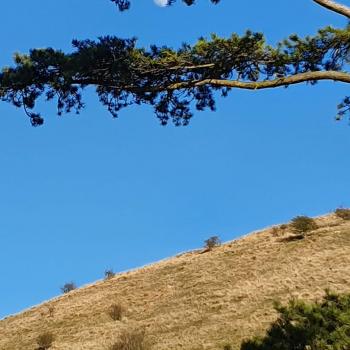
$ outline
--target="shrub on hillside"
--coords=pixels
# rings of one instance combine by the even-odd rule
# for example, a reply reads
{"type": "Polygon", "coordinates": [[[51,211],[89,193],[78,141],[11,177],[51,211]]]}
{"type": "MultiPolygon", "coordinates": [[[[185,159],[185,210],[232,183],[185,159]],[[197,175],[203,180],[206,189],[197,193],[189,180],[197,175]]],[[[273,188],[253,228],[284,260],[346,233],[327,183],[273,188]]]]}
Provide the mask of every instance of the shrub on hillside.
{"type": "Polygon", "coordinates": [[[108,269],[106,270],[105,270],[104,274],[105,280],[107,280],[113,278],[115,275],[114,271],[112,269],[108,269]]]}
{"type": "Polygon", "coordinates": [[[257,337],[242,343],[241,350],[294,350],[298,349],[303,350],[350,350],[350,294],[341,295],[327,292],[323,300],[318,303],[307,303],[303,301],[291,300],[287,306],[276,305],[275,308],[279,315],[277,320],[271,324],[264,337],[257,337]]]}
{"type": "Polygon", "coordinates": [[[145,338],[145,334],[144,330],[133,330],[131,331],[124,331],[120,336],[117,342],[116,342],[110,346],[109,350],[148,350],[150,346],[148,346],[145,338]]]}
{"type": "Polygon", "coordinates": [[[76,289],[77,288],[74,282],[67,282],[69,283],[65,283],[63,287],[61,287],[61,292],[65,294],[70,292],[76,289]]]}
{"type": "Polygon", "coordinates": [[[217,236],[213,236],[204,241],[206,249],[211,250],[215,247],[220,245],[221,243],[220,238],[217,236]]]}
{"type": "Polygon", "coordinates": [[[290,226],[294,232],[298,234],[303,235],[307,232],[310,231],[317,229],[317,225],[314,219],[311,218],[307,216],[296,216],[291,220],[290,225],[290,226]]]}
{"type": "Polygon", "coordinates": [[[108,310],[108,312],[107,312],[111,319],[115,321],[119,321],[123,318],[122,317],[124,310],[123,306],[120,304],[112,304],[108,310]]]}
{"type": "Polygon", "coordinates": [[[350,220],[350,209],[348,208],[337,208],[335,211],[336,216],[337,216],[342,219],[346,220],[350,220]]]}
{"type": "Polygon", "coordinates": [[[37,350],[45,350],[49,349],[52,345],[54,341],[54,337],[52,333],[48,332],[46,332],[41,334],[37,337],[36,341],[38,345],[38,346],[37,350]]]}
{"type": "Polygon", "coordinates": [[[53,317],[55,312],[55,307],[52,305],[51,304],[48,308],[48,313],[50,317],[53,317]]]}
{"type": "Polygon", "coordinates": [[[278,236],[281,230],[280,231],[280,227],[276,226],[275,226],[271,228],[271,231],[272,235],[277,236],[278,236]]]}

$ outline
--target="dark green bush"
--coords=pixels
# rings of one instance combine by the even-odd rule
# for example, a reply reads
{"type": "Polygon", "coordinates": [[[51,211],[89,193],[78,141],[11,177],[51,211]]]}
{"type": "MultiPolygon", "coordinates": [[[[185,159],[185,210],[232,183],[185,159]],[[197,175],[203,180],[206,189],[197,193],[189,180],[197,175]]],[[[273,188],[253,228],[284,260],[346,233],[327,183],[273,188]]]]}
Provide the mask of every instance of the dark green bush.
{"type": "Polygon", "coordinates": [[[70,292],[76,289],[77,288],[74,282],[69,282],[65,284],[63,285],[65,286],[61,287],[62,294],[63,293],[65,294],[70,292]]]}
{"type": "Polygon", "coordinates": [[[282,306],[276,303],[275,308],[279,314],[278,318],[270,327],[267,331],[265,337],[257,337],[242,343],[241,350],[346,350],[350,350],[350,294],[341,295],[333,293],[327,292],[323,300],[318,303],[307,303],[303,301],[291,300],[287,306],[282,306]]]}
{"type": "Polygon", "coordinates": [[[123,306],[120,304],[112,304],[108,310],[108,312],[107,312],[111,319],[115,321],[119,321],[123,318],[122,317],[124,310],[123,306]]]}
{"type": "Polygon", "coordinates": [[[307,216],[296,216],[291,220],[290,225],[294,233],[300,234],[304,234],[309,231],[311,231],[317,229],[317,225],[314,219],[311,218],[307,216]]]}
{"type": "Polygon", "coordinates": [[[106,270],[105,270],[104,274],[105,280],[107,280],[113,278],[115,275],[114,271],[112,269],[108,269],[106,270]]]}
{"type": "Polygon", "coordinates": [[[345,220],[350,220],[350,209],[348,208],[337,208],[335,211],[336,216],[345,220]]]}
{"type": "Polygon", "coordinates": [[[206,249],[211,250],[215,247],[220,245],[221,243],[220,238],[217,236],[213,236],[204,241],[206,249]]]}
{"type": "Polygon", "coordinates": [[[38,345],[38,346],[37,350],[45,350],[49,349],[52,345],[54,341],[54,337],[52,333],[48,332],[46,332],[39,335],[36,340],[38,345]]]}
{"type": "Polygon", "coordinates": [[[134,330],[130,331],[124,331],[120,336],[118,340],[118,341],[111,345],[109,350],[148,350],[149,348],[145,339],[145,334],[144,330],[134,330]]]}

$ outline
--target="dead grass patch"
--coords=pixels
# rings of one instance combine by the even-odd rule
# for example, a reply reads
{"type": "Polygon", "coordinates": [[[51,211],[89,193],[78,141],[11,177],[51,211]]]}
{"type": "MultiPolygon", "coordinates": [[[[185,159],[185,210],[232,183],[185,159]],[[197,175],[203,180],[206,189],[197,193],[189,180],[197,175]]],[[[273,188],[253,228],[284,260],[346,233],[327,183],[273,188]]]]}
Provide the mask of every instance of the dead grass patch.
{"type": "MultiPolygon", "coordinates": [[[[54,344],[50,350],[86,350],[107,349],[110,344],[117,341],[124,329],[146,329],[153,350],[188,350],[196,348],[206,350],[221,349],[225,343],[230,343],[236,350],[242,339],[263,332],[275,316],[272,306],[274,300],[286,301],[292,297],[301,297],[311,300],[322,296],[326,288],[341,292],[350,292],[350,221],[342,220],[333,214],[315,220],[320,228],[305,239],[288,243],[280,241],[281,237],[272,235],[269,228],[217,247],[209,254],[188,253],[126,273],[118,274],[107,283],[103,281],[84,287],[20,314],[0,321],[0,350],[32,350],[37,347],[36,338],[45,331],[55,334],[54,344]],[[127,316],[120,322],[112,322],[105,313],[114,301],[127,306],[127,316]],[[48,318],[48,305],[55,305],[54,317],[48,318]]],[[[287,228],[282,236],[293,235],[287,228]]]]}

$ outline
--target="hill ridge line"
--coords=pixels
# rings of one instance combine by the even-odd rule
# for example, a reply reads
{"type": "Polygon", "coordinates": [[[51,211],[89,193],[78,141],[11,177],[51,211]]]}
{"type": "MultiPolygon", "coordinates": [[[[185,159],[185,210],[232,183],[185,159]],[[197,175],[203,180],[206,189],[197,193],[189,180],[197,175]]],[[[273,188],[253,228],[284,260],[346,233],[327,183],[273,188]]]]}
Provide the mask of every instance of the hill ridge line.
{"type": "MultiPolygon", "coordinates": [[[[7,315],[2,318],[0,318],[0,322],[20,315],[44,306],[49,303],[58,301],[65,298],[69,295],[75,294],[105,282],[105,279],[102,278],[97,280],[84,284],[78,287],[74,290],[69,293],[65,294],[56,295],[49,299],[43,301],[24,309],[12,314],[7,315]]],[[[142,271],[158,265],[161,266],[161,264],[166,263],[189,254],[198,252],[206,250],[203,247],[201,248],[196,248],[177,253],[175,255],[168,257],[162,259],[129,269],[117,272],[113,278],[114,279],[122,278],[126,275],[128,275],[142,271]]],[[[283,223],[274,224],[246,233],[231,240],[227,241],[221,243],[220,246],[223,246],[231,244],[235,242],[243,240],[252,236],[260,234],[273,228],[286,223],[282,222],[283,223]]],[[[328,212],[328,213],[315,216],[312,216],[313,219],[319,219],[326,218],[332,215],[334,212],[328,212]]]]}

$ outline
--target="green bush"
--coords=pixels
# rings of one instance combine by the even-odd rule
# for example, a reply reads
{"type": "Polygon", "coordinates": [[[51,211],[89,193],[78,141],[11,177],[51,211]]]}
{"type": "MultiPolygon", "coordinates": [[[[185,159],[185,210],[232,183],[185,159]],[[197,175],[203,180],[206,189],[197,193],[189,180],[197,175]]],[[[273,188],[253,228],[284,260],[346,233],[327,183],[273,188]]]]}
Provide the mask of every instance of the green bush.
{"type": "Polygon", "coordinates": [[[54,338],[53,334],[49,332],[46,332],[39,335],[36,340],[38,345],[38,346],[37,350],[45,350],[49,349],[52,345],[54,340],[54,338]]]}
{"type": "Polygon", "coordinates": [[[149,347],[146,342],[145,338],[145,334],[144,330],[134,330],[130,331],[124,331],[120,336],[118,340],[118,341],[111,345],[109,350],[145,350],[149,349],[149,347]]]}
{"type": "Polygon", "coordinates": [[[124,309],[121,304],[112,304],[108,310],[108,314],[112,320],[116,321],[118,320],[119,322],[122,318],[122,314],[123,316],[124,309]]]}
{"type": "Polygon", "coordinates": [[[342,219],[346,220],[350,220],[350,209],[346,208],[337,208],[335,211],[336,216],[337,216],[342,219]]]}
{"type": "Polygon", "coordinates": [[[350,350],[350,294],[341,295],[333,293],[327,292],[322,302],[309,303],[292,299],[286,307],[276,303],[275,308],[279,314],[278,318],[269,328],[264,337],[257,337],[242,343],[241,350],[328,350],[350,350]]]}
{"type": "Polygon", "coordinates": [[[221,243],[220,238],[217,236],[213,236],[204,241],[206,249],[211,250],[215,247],[220,245],[221,243]]]}
{"type": "Polygon", "coordinates": [[[306,232],[311,231],[317,229],[317,225],[314,219],[311,218],[307,216],[296,216],[291,220],[290,225],[294,233],[300,234],[304,235],[306,232]]]}
{"type": "Polygon", "coordinates": [[[115,275],[114,271],[112,269],[108,269],[106,270],[105,270],[104,274],[105,280],[107,280],[113,278],[115,275]]]}
{"type": "Polygon", "coordinates": [[[69,283],[65,283],[63,287],[61,287],[61,292],[65,294],[70,292],[76,289],[77,288],[74,282],[67,282],[69,283]]]}

